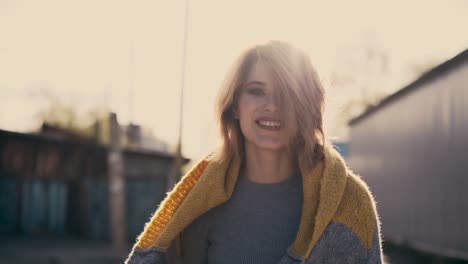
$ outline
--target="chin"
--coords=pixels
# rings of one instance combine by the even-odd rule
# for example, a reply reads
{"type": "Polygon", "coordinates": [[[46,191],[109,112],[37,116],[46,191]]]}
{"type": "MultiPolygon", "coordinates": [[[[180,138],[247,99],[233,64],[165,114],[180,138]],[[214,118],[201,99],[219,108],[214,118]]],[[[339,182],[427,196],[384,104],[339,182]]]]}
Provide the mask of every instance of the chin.
{"type": "Polygon", "coordinates": [[[285,149],[286,149],[287,145],[280,142],[251,142],[251,143],[255,148],[263,150],[272,151],[281,151],[285,149]]]}

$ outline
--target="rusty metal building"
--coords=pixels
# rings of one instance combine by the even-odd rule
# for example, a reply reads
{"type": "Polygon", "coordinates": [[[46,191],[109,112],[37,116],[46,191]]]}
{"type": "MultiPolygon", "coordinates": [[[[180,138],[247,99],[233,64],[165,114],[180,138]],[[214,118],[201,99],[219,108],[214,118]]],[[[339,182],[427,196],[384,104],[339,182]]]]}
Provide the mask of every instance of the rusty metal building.
{"type": "Polygon", "coordinates": [[[381,102],[350,122],[350,140],[348,161],[353,169],[362,176],[369,185],[376,199],[382,223],[383,238],[388,241],[438,255],[468,259],[468,49],[429,71],[413,82],[381,102]]]}

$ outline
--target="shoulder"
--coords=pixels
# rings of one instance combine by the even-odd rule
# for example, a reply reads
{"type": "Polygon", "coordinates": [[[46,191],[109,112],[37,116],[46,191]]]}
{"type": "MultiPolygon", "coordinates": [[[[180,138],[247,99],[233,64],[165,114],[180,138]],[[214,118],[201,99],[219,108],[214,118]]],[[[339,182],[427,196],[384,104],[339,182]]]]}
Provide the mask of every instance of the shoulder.
{"type": "Polygon", "coordinates": [[[368,186],[362,178],[350,171],[347,174],[347,178],[345,190],[339,206],[335,215],[333,221],[344,225],[351,229],[360,239],[367,248],[371,246],[374,233],[378,228],[379,223],[377,213],[375,200],[368,186]]]}
{"type": "Polygon", "coordinates": [[[345,190],[342,199],[340,207],[343,207],[340,209],[346,209],[347,206],[354,205],[353,209],[358,211],[360,213],[368,213],[372,216],[374,214],[376,209],[375,202],[374,198],[369,187],[365,181],[359,176],[348,170],[346,179],[347,178],[345,190]]]}

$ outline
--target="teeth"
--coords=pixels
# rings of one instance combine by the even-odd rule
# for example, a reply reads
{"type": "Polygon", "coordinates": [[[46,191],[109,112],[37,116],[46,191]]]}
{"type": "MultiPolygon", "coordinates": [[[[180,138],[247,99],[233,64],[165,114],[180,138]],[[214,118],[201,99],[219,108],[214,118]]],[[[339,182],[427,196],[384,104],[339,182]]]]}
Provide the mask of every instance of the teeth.
{"type": "Polygon", "coordinates": [[[264,126],[273,127],[278,127],[280,126],[280,122],[270,121],[268,121],[260,120],[259,123],[264,126]]]}

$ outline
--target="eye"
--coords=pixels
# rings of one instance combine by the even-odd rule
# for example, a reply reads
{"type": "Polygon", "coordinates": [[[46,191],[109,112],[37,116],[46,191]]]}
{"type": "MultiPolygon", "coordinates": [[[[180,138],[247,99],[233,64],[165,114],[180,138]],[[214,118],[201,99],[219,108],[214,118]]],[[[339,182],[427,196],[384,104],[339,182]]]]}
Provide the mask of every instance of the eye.
{"type": "Polygon", "coordinates": [[[256,87],[252,87],[247,90],[248,93],[256,96],[260,96],[265,94],[264,90],[262,88],[256,87]]]}

